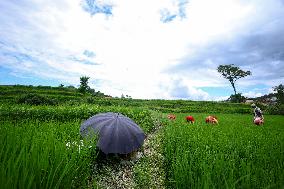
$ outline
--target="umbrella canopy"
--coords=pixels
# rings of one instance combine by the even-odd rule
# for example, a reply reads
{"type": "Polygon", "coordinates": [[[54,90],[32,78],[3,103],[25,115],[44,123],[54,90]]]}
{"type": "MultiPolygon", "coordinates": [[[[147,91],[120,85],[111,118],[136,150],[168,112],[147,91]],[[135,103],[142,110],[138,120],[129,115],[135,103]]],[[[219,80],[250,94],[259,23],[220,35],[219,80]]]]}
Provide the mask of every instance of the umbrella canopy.
{"type": "Polygon", "coordinates": [[[106,154],[112,153],[125,154],[132,152],[142,146],[145,138],[145,134],[141,129],[134,121],[127,117],[119,113],[107,112],[109,113],[101,113],[93,116],[88,119],[82,124],[80,128],[80,132],[83,137],[90,135],[93,133],[98,133],[98,138],[97,147],[103,151],[106,154]]]}

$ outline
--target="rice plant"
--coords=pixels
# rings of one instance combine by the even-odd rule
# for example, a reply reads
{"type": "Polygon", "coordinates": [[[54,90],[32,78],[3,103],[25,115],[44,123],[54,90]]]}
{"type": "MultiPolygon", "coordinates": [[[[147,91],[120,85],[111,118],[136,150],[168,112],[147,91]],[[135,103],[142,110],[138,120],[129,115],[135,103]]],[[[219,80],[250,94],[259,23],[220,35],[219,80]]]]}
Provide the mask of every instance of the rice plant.
{"type": "Polygon", "coordinates": [[[176,120],[167,122],[165,129],[164,152],[166,160],[167,179],[169,188],[280,188],[284,186],[284,158],[283,154],[284,150],[284,128],[283,126],[284,116],[266,116],[266,122],[264,126],[257,126],[253,125],[251,116],[247,115],[243,115],[221,114],[216,116],[219,118],[219,125],[214,125],[206,124],[204,119],[206,114],[192,114],[197,120],[195,124],[187,124],[185,120],[185,114],[178,114],[176,120]]]}
{"type": "Polygon", "coordinates": [[[2,122],[0,129],[0,141],[1,145],[0,150],[0,188],[58,188],[85,188],[92,182],[89,177],[90,175],[90,164],[95,155],[92,150],[89,149],[90,145],[96,145],[91,141],[85,141],[83,142],[78,133],[79,129],[80,121],[68,122],[64,123],[52,121],[53,122],[40,122],[36,120],[25,120],[27,121],[15,123],[9,122],[2,122]]]}

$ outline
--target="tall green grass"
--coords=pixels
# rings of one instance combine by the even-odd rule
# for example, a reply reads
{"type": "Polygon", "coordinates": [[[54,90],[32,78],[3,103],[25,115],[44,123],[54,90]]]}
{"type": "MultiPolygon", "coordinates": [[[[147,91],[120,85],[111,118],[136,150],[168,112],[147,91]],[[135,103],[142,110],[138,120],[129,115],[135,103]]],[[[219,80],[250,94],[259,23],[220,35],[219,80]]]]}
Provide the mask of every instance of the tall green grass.
{"type": "Polygon", "coordinates": [[[40,106],[16,105],[14,106],[0,105],[0,117],[1,121],[0,134],[0,169],[0,188],[83,188],[95,186],[96,182],[93,179],[91,170],[96,159],[95,141],[82,141],[79,132],[79,128],[83,120],[84,120],[95,114],[102,112],[119,112],[131,118],[143,129],[145,133],[149,133],[154,127],[152,115],[150,111],[139,108],[109,107],[103,107],[87,105],[75,106],[40,106]],[[89,148],[90,145],[94,147],[89,148]]]}
{"type": "Polygon", "coordinates": [[[64,122],[74,120],[85,120],[94,115],[103,112],[116,112],[121,113],[126,116],[134,120],[143,130],[143,131],[147,133],[151,131],[154,127],[152,115],[150,111],[146,109],[140,108],[136,108],[109,106],[79,105],[81,106],[48,106],[42,105],[38,106],[22,105],[15,105],[11,106],[6,104],[0,104],[0,120],[5,120],[15,122],[20,122],[23,120],[32,120],[51,121],[49,120],[64,122]]]}
{"type": "Polygon", "coordinates": [[[266,116],[266,121],[264,126],[256,126],[252,124],[252,116],[246,115],[232,115],[228,114],[216,115],[219,119],[220,124],[215,126],[205,124],[205,114],[193,114],[197,121],[194,125],[185,122],[185,114],[178,114],[176,121],[167,122],[165,129],[164,152],[166,160],[166,165],[168,184],[168,188],[280,188],[284,186],[284,129],[283,124],[284,120],[284,116],[266,116]]]}
{"type": "Polygon", "coordinates": [[[91,145],[95,146],[94,141],[81,141],[79,131],[80,121],[65,122],[65,123],[53,121],[49,122],[42,122],[35,120],[26,120],[26,121],[14,123],[5,121],[6,122],[1,122],[0,133],[0,188],[21,188],[25,189],[32,188],[85,188],[93,182],[90,178],[90,166],[96,155],[93,150],[88,147],[91,145]]]}

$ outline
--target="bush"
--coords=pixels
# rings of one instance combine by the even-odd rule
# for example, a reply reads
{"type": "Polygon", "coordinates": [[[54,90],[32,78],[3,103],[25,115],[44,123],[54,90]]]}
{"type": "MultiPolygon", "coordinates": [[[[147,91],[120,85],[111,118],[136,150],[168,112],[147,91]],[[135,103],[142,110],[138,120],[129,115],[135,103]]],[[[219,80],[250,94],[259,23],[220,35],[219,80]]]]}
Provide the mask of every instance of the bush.
{"type": "Polygon", "coordinates": [[[57,100],[48,98],[48,97],[43,96],[35,94],[26,94],[28,95],[24,95],[20,96],[18,100],[17,101],[18,104],[22,104],[37,105],[54,105],[58,104],[57,100]]]}
{"type": "Polygon", "coordinates": [[[245,102],[246,97],[245,99],[245,97],[240,94],[242,93],[238,93],[235,95],[231,95],[228,100],[233,103],[238,103],[245,102]]]}
{"type": "Polygon", "coordinates": [[[276,105],[267,106],[269,107],[266,109],[266,113],[271,114],[275,114],[284,115],[284,104],[278,104],[276,105]]]}

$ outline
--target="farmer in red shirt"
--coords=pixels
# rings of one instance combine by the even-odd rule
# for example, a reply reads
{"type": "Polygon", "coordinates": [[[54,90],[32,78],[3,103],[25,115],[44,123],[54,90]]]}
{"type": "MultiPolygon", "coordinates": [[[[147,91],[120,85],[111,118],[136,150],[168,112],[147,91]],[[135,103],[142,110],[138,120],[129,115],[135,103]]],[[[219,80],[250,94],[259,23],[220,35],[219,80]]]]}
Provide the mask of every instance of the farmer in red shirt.
{"type": "Polygon", "coordinates": [[[192,123],[196,122],[195,121],[194,117],[192,116],[186,116],[186,118],[187,122],[192,123]]]}

